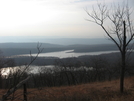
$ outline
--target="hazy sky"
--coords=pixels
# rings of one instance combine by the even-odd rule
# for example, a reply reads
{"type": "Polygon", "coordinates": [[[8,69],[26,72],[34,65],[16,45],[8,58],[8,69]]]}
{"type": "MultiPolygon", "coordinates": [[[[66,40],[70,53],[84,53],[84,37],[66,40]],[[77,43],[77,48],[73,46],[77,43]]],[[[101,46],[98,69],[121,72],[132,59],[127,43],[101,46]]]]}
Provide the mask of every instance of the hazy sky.
{"type": "MultiPolygon", "coordinates": [[[[104,37],[105,34],[101,28],[95,24],[92,23],[85,20],[88,16],[84,10],[86,7],[90,10],[93,4],[94,5],[98,2],[95,0],[0,0],[0,36],[47,36],[66,37],[80,37],[78,38],[85,37],[104,37]]],[[[105,0],[105,4],[109,4],[113,2],[118,3],[124,1],[122,0],[105,0]]],[[[134,5],[134,0],[128,0],[130,3],[131,1],[130,5],[134,5]]],[[[104,0],[97,0],[100,2],[104,2],[104,0]]]]}

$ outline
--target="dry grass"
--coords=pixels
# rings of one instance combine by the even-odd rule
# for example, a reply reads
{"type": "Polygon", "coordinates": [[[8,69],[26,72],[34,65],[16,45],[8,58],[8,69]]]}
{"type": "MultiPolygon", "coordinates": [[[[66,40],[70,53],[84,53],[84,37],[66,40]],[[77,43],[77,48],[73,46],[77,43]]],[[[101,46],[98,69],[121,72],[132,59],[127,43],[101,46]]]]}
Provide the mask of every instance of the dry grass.
{"type": "MultiPolygon", "coordinates": [[[[47,88],[37,89],[28,89],[28,101],[134,101],[134,77],[130,77],[125,79],[125,92],[122,94],[119,93],[119,80],[108,81],[102,82],[96,82],[87,84],[83,84],[75,86],[56,87],[47,88]]],[[[23,97],[22,93],[23,93],[22,89],[19,89],[14,95],[17,97],[15,101],[21,101],[23,97]]],[[[5,93],[5,90],[1,90],[0,92],[0,96],[1,95],[5,93]]]]}

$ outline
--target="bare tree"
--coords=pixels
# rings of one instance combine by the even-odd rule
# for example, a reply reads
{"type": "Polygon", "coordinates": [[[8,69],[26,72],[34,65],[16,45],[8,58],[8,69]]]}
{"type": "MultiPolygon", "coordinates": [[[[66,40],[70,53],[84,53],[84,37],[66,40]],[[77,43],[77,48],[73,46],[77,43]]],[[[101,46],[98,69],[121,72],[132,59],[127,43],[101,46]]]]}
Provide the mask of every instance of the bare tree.
{"type": "Polygon", "coordinates": [[[85,10],[88,15],[91,19],[85,19],[88,21],[95,23],[101,27],[104,31],[110,40],[115,43],[119,50],[121,54],[121,61],[122,63],[120,75],[120,92],[123,93],[124,89],[124,79],[126,64],[127,54],[132,48],[130,46],[133,41],[134,37],[134,28],[131,17],[132,12],[131,11],[130,6],[129,8],[128,3],[123,3],[123,6],[119,5],[112,5],[110,9],[105,4],[97,3],[97,8],[99,8],[95,10],[94,6],[92,12],[89,12],[86,8],[85,10]],[[107,19],[109,23],[110,21],[111,23],[111,25],[108,29],[105,25],[107,19]]]}
{"type": "MultiPolygon", "coordinates": [[[[28,75],[25,79],[21,80],[20,78],[26,75],[25,74],[26,71],[33,62],[37,59],[38,55],[42,52],[44,48],[41,48],[41,45],[43,45],[38,43],[37,45],[37,49],[38,51],[36,55],[37,56],[32,56],[31,52],[30,51],[30,56],[31,60],[30,60],[29,64],[27,64],[23,70],[24,71],[20,71],[20,73],[19,73],[15,73],[15,75],[17,74],[17,76],[19,79],[13,86],[15,86],[11,88],[6,92],[7,93],[2,96],[2,101],[4,101],[8,99],[9,99],[10,95],[13,94],[13,98],[12,96],[11,98],[12,100],[16,99],[14,98],[14,94],[13,93],[21,86],[27,82],[31,77],[31,75],[28,75]]],[[[26,99],[26,95],[24,94],[24,99],[26,99]]],[[[25,87],[25,92],[24,93],[26,92],[26,84],[25,86],[24,89],[25,87]]],[[[14,76],[12,76],[16,78],[14,79],[17,79],[16,76],[14,76]]]]}

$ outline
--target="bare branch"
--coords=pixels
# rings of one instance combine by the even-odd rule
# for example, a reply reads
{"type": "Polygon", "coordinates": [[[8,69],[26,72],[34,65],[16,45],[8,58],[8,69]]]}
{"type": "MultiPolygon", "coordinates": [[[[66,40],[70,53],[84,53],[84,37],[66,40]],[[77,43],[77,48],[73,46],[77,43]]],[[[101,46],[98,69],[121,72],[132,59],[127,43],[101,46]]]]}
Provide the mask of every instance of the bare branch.
{"type": "Polygon", "coordinates": [[[7,96],[8,97],[13,93],[21,86],[28,81],[31,77],[32,76],[28,76],[27,78],[17,84],[16,86],[9,90],[8,91],[7,93],[3,95],[2,100],[3,101],[7,100],[7,96]]]}
{"type": "Polygon", "coordinates": [[[124,85],[124,79],[126,64],[126,54],[129,47],[128,47],[130,43],[134,38],[134,29],[130,16],[131,15],[130,10],[128,6],[128,2],[126,5],[125,2],[123,6],[120,6],[119,4],[115,6],[116,5],[112,5],[115,7],[110,10],[108,10],[108,8],[104,5],[98,4],[99,14],[93,7],[93,14],[91,14],[87,11],[86,11],[89,16],[90,17],[94,20],[91,21],[90,19],[89,21],[93,22],[99,25],[100,25],[107,35],[116,45],[120,51],[121,55],[122,59],[121,57],[122,63],[121,71],[120,82],[120,92],[123,93],[124,85]],[[103,23],[106,18],[108,18],[112,25],[110,29],[109,30],[107,29],[106,28],[103,23]],[[114,37],[115,36],[117,37],[114,37]]]}
{"type": "Polygon", "coordinates": [[[104,26],[101,26],[108,36],[117,46],[119,48],[120,52],[122,52],[121,48],[119,44],[117,42],[107,31],[104,26]]]}
{"type": "Polygon", "coordinates": [[[45,48],[41,48],[41,45],[43,45],[38,43],[37,45],[37,49],[38,51],[36,55],[36,56],[33,57],[31,53],[31,50],[30,52],[30,56],[31,60],[29,64],[27,64],[21,75],[22,76],[31,64],[36,60],[38,56],[44,49],[45,48]]]}

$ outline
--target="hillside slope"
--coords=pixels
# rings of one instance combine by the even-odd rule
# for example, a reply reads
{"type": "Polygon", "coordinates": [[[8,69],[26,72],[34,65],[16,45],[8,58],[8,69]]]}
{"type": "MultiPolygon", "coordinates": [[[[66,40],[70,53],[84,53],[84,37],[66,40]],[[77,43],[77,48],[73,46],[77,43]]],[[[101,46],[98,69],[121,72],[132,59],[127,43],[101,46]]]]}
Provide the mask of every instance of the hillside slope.
{"type": "MultiPolygon", "coordinates": [[[[74,86],[54,87],[46,88],[28,89],[28,101],[134,101],[134,77],[127,77],[129,78],[125,78],[125,90],[124,94],[121,94],[119,91],[119,80],[108,81],[102,82],[96,82],[87,84],[83,84],[74,86]]],[[[15,96],[18,96],[16,100],[17,101],[22,97],[24,96],[22,95],[21,95],[23,91],[20,88],[15,94],[15,96]]],[[[4,92],[4,90],[1,90],[0,94],[1,96],[4,92]]]]}

